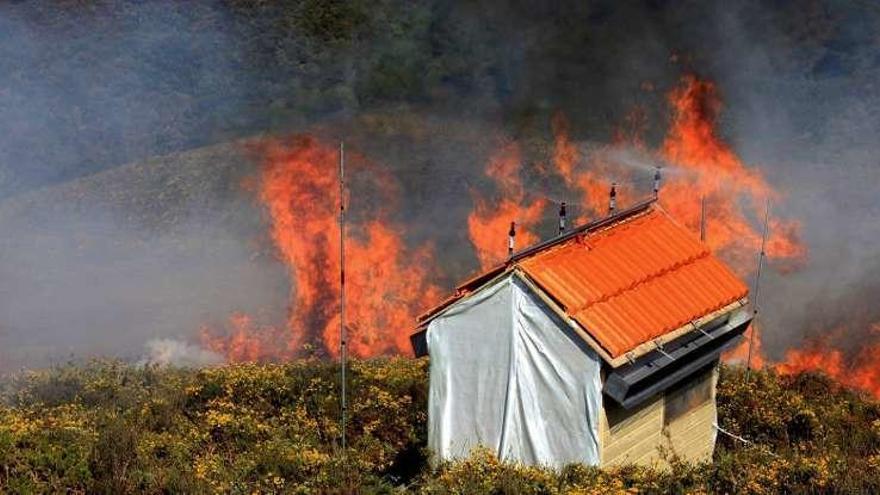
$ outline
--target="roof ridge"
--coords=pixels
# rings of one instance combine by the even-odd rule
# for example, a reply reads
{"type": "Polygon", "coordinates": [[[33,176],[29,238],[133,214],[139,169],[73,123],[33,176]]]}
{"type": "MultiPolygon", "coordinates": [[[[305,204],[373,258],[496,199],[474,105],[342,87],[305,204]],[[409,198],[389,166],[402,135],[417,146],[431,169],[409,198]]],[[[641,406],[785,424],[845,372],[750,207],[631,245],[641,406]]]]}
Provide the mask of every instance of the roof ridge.
{"type": "MultiPolygon", "coordinates": [[[[455,285],[454,293],[462,291],[476,284],[480,285],[493,277],[494,275],[528,260],[537,254],[544,253],[568,245],[577,240],[624,224],[641,217],[653,210],[658,204],[656,198],[650,198],[611,215],[577,226],[566,232],[529,246],[487,269],[478,271],[470,275],[463,281],[455,285]]],[[[419,320],[434,313],[433,308],[420,315],[419,320]]]]}
{"type": "Polygon", "coordinates": [[[540,242],[515,253],[504,262],[504,264],[516,264],[536,254],[545,252],[549,249],[565,245],[576,239],[617,227],[642,216],[653,210],[657,203],[656,198],[650,198],[605,217],[583,224],[564,233],[540,242]]]}
{"type": "MultiPolygon", "coordinates": [[[[511,260],[510,263],[514,265],[519,265],[522,263],[527,263],[536,256],[540,255],[550,257],[554,257],[562,254],[558,252],[575,244],[580,244],[585,245],[589,248],[593,248],[588,243],[597,236],[613,229],[623,229],[630,228],[632,223],[647,216],[653,211],[650,207],[646,209],[629,213],[613,222],[606,224],[601,224],[594,227],[584,229],[569,237],[550,244],[533,253],[524,253],[520,258],[511,260]]],[[[585,224],[586,228],[591,224],[585,224]]],[[[551,242],[556,239],[550,239],[551,242]]]]}

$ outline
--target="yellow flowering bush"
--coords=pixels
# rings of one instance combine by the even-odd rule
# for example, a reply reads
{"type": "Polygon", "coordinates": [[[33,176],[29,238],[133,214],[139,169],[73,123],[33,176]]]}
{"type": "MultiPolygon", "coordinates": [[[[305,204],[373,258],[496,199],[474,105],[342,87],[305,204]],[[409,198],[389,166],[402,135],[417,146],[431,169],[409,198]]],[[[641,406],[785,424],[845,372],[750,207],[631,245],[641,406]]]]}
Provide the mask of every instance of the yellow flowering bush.
{"type": "Polygon", "coordinates": [[[740,368],[723,368],[718,391],[719,423],[733,433],[755,442],[747,445],[720,434],[714,462],[695,466],[672,459],[664,470],[630,466],[607,469],[575,465],[556,470],[499,462],[489,450],[477,449],[469,458],[430,467],[426,447],[427,360],[402,358],[353,360],[349,372],[348,449],[341,449],[339,367],[334,363],[311,358],[282,364],[242,364],[199,369],[164,369],[104,361],[19,373],[0,381],[0,493],[354,493],[493,494],[755,493],[848,492],[880,493],[880,405],[817,375],[778,376],[771,372],[753,372],[748,380],[740,368]]]}

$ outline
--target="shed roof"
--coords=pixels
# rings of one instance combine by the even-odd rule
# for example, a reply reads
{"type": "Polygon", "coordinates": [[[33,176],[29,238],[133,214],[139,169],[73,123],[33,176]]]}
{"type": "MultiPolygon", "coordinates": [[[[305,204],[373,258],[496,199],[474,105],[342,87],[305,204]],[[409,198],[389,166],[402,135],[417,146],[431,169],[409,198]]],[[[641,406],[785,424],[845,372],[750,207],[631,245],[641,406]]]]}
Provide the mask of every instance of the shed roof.
{"type": "Polygon", "coordinates": [[[647,342],[662,336],[746,297],[748,289],[695,235],[678,224],[654,202],[647,202],[608,218],[582,227],[568,234],[516,254],[505,263],[474,278],[459,287],[457,294],[420,318],[425,321],[458,299],[463,297],[506,269],[519,268],[567,314],[585,329],[611,357],[616,358],[647,342]]]}

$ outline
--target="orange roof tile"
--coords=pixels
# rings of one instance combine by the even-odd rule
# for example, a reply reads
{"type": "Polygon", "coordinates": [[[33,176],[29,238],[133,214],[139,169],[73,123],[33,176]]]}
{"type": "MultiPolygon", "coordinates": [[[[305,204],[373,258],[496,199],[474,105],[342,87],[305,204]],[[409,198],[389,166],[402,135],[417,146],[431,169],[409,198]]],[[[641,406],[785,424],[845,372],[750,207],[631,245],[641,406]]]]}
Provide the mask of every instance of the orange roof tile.
{"type": "Polygon", "coordinates": [[[677,224],[661,210],[655,207],[596,231],[588,232],[564,243],[549,247],[516,263],[540,288],[557,301],[567,314],[584,327],[612,357],[617,357],[647,342],[747,296],[747,287],[690,232],[677,224]]]}
{"type": "Polygon", "coordinates": [[[517,253],[505,262],[470,279],[458,287],[454,295],[419,317],[420,327],[444,309],[506,271],[519,268],[602,346],[612,358],[616,358],[647,342],[666,334],[747,296],[748,288],[691,233],[676,223],[651,200],[517,253]]]}

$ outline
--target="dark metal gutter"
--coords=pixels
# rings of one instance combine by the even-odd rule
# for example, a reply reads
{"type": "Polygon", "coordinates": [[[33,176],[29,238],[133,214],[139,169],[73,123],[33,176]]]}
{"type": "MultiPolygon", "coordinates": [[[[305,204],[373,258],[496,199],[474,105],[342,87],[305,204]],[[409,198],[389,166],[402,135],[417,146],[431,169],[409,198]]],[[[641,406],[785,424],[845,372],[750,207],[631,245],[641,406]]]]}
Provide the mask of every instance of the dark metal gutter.
{"type": "Polygon", "coordinates": [[[637,359],[631,363],[615,369],[607,375],[603,392],[627,409],[633,408],[680,382],[719,359],[720,354],[738,342],[751,321],[752,317],[746,310],[740,310],[722,316],[637,359]]]}

